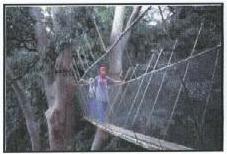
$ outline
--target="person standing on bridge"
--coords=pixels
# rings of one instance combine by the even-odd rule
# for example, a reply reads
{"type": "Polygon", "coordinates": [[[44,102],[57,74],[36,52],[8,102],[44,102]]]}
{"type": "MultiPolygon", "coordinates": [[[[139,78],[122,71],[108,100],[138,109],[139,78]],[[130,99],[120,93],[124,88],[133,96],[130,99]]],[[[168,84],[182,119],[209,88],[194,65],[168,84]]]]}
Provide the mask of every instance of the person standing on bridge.
{"type": "Polygon", "coordinates": [[[121,81],[113,79],[108,76],[107,75],[107,67],[105,64],[101,64],[99,67],[99,75],[97,76],[93,79],[91,78],[89,81],[89,94],[93,99],[94,100],[90,102],[90,114],[94,116],[96,114],[99,121],[100,122],[104,122],[106,119],[106,113],[109,102],[110,104],[108,91],[109,85],[116,83],[124,83],[121,81]]]}

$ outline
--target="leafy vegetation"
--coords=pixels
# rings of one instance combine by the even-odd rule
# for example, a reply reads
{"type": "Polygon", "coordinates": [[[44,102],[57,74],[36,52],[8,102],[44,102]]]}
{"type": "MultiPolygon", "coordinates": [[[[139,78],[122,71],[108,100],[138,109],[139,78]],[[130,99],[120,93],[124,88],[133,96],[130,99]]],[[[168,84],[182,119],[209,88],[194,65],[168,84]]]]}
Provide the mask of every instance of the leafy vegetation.
{"type": "MultiPolygon", "coordinates": [[[[6,60],[9,64],[14,76],[12,79],[6,71],[6,83],[5,122],[6,152],[19,151],[32,151],[30,137],[26,125],[26,120],[23,115],[23,111],[19,104],[18,98],[12,85],[19,80],[25,89],[22,89],[32,107],[32,111],[35,116],[35,120],[39,122],[40,128],[41,151],[48,151],[49,149],[47,120],[46,122],[45,113],[48,108],[48,103],[45,91],[45,84],[43,79],[46,74],[50,74],[54,75],[55,60],[63,51],[65,47],[71,47],[72,55],[75,59],[76,64],[73,68],[78,69],[78,73],[82,76],[85,68],[89,66],[99,57],[105,53],[100,42],[98,34],[94,22],[95,19],[105,45],[109,47],[112,22],[114,17],[114,6],[75,6],[50,7],[42,8],[43,16],[45,20],[47,36],[50,41],[48,52],[40,52],[37,39],[35,35],[36,31],[35,26],[38,21],[32,15],[29,7],[18,6],[14,7],[5,7],[6,14],[5,23],[6,48],[5,53],[6,60]],[[81,58],[78,58],[78,53],[81,58]]],[[[176,38],[180,41],[176,47],[173,63],[189,55],[201,24],[203,22],[203,29],[198,44],[195,49],[198,52],[215,46],[222,43],[222,19],[223,10],[222,6],[160,6],[162,7],[154,6],[147,14],[132,30],[129,42],[123,55],[123,73],[126,74],[126,68],[139,64],[143,65],[149,58],[147,55],[160,48],[164,48],[164,54],[168,57],[172,48],[173,43],[176,38]],[[162,13],[165,17],[160,17],[162,13]]],[[[198,128],[193,132],[188,132],[189,143],[185,143],[185,146],[195,140],[195,148],[199,149],[218,150],[222,149],[222,127],[223,119],[222,115],[223,109],[221,81],[222,71],[222,61],[220,61],[218,67],[218,72],[214,82],[214,93],[217,93],[211,99],[211,104],[208,110],[206,121],[210,121],[206,130],[198,128]],[[202,130],[203,131],[216,139],[204,141],[205,135],[201,135],[202,130]],[[215,115],[215,118],[210,116],[215,115]]],[[[75,98],[76,106],[74,110],[78,118],[75,120],[76,126],[74,130],[73,144],[69,151],[89,151],[94,137],[95,127],[82,120],[82,112],[79,105],[77,96],[75,98]]],[[[176,123],[183,124],[190,127],[194,127],[200,123],[196,120],[200,114],[198,113],[202,107],[198,100],[194,100],[187,92],[182,97],[183,102],[179,107],[182,111],[174,117],[176,123]],[[188,121],[181,121],[182,117],[187,117],[188,121]],[[191,118],[191,112],[196,116],[191,118]]],[[[108,144],[103,149],[113,151],[117,150],[124,151],[142,151],[143,149],[114,137],[111,137],[108,144]]],[[[124,21],[125,26],[132,11],[132,6],[127,6],[125,10],[126,13],[124,21]]],[[[173,138],[180,135],[185,135],[183,129],[181,134],[170,134],[169,138],[173,138]]],[[[223,53],[219,56],[222,57],[223,53]]]]}

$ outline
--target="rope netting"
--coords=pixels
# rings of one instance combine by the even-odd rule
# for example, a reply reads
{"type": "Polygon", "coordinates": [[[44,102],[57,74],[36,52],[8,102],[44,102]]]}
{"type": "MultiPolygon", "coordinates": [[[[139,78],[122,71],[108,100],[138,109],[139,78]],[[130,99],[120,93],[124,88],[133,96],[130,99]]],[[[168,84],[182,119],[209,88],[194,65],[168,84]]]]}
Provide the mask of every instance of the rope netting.
{"type": "MultiPolygon", "coordinates": [[[[105,57],[110,52],[112,48],[110,48],[92,64],[86,66],[80,58],[80,54],[76,53],[84,71],[83,75],[78,74],[78,68],[74,60],[73,74],[76,80],[93,78],[89,84],[78,84],[78,95],[83,113],[84,117],[107,128],[108,124],[118,128],[132,132],[136,143],[146,138],[146,142],[152,142],[155,140],[160,149],[169,149],[166,142],[184,146],[192,148],[199,148],[198,142],[195,142],[195,138],[199,138],[204,127],[213,127],[206,124],[206,114],[209,104],[214,98],[216,103],[221,104],[221,98],[214,97],[212,90],[215,82],[215,75],[220,62],[221,54],[219,54],[221,46],[220,44],[214,47],[201,51],[195,51],[203,25],[202,23],[199,29],[189,56],[173,63],[174,52],[177,44],[181,41],[176,39],[173,43],[169,56],[166,60],[160,59],[165,56],[162,48],[151,54],[146,64],[146,68],[142,74],[137,72],[141,71],[138,64],[129,66],[124,72],[123,82],[111,84],[107,86],[108,92],[108,101],[105,108],[100,109],[102,102],[97,101],[95,94],[91,94],[90,89],[94,84],[97,73],[98,64],[103,61],[106,61],[105,57]],[[142,138],[137,134],[142,134],[142,138]],[[196,133],[196,137],[192,135],[196,133]]],[[[94,55],[88,42],[89,53],[94,59],[94,55]]],[[[115,46],[122,36],[111,46],[115,46]]],[[[102,38],[100,32],[98,37],[102,38]]],[[[215,96],[221,96],[220,93],[215,96]]]]}
{"type": "MultiPolygon", "coordinates": [[[[89,96],[89,85],[83,84],[79,85],[81,105],[85,116],[97,122],[108,123],[146,135],[169,140],[181,144],[187,143],[187,135],[184,137],[178,136],[177,140],[168,137],[169,128],[171,130],[171,134],[177,133],[181,129],[186,131],[185,133],[191,130],[193,133],[193,128],[184,128],[184,125],[180,126],[175,123],[174,115],[180,115],[184,113],[184,107],[176,107],[180,104],[185,104],[187,97],[192,97],[194,102],[196,103],[196,100],[201,101],[204,107],[197,111],[198,114],[204,113],[201,116],[201,122],[204,121],[206,109],[211,95],[212,85],[214,78],[219,56],[219,51],[218,46],[215,48],[209,49],[189,57],[179,62],[170,65],[170,60],[166,66],[155,70],[155,65],[153,66],[153,70],[137,78],[131,79],[135,73],[138,67],[136,66],[128,71],[125,76],[126,81],[124,84],[108,85],[109,100],[105,115],[101,113],[97,106],[99,102],[95,102],[91,96],[89,96]],[[175,125],[183,128],[174,129],[175,125]],[[104,121],[100,121],[100,118],[104,118],[104,121]],[[99,117],[100,113],[103,117],[99,117]],[[115,91],[117,87],[119,90],[115,91]]],[[[196,104],[186,104],[192,108],[196,107],[196,104]]],[[[193,142],[187,144],[190,147],[195,147],[193,142]]],[[[186,117],[182,117],[181,121],[186,120],[182,118],[190,117],[190,112],[186,117]]],[[[157,63],[159,58],[155,59],[157,63]]],[[[171,59],[172,55],[171,53],[170,59],[171,59]]],[[[159,54],[161,55],[162,50],[159,54]]]]}

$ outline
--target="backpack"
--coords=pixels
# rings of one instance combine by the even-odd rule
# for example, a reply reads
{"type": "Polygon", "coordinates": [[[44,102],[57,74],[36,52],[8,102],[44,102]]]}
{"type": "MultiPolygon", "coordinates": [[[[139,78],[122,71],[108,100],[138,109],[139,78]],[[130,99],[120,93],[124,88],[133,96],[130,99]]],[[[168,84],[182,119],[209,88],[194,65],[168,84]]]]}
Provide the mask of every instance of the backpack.
{"type": "Polygon", "coordinates": [[[94,78],[90,78],[89,81],[89,97],[91,98],[95,98],[95,91],[97,84],[97,78],[93,79],[94,78]]]}

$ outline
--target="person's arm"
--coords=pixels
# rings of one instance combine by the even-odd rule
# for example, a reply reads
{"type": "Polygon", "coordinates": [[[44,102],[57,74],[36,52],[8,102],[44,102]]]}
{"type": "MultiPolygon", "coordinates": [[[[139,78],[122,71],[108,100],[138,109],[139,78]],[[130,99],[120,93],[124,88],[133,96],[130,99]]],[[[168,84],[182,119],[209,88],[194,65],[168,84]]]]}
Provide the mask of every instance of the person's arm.
{"type": "Polygon", "coordinates": [[[79,81],[80,84],[90,84],[91,82],[91,77],[89,80],[81,79],[79,81]]]}
{"type": "Polygon", "coordinates": [[[121,80],[117,80],[112,78],[108,76],[107,77],[107,78],[110,84],[121,84],[125,83],[125,82],[121,80]]]}

